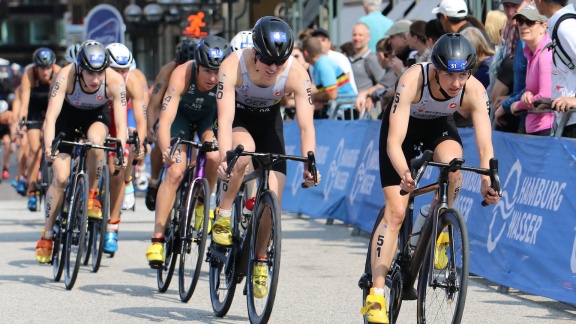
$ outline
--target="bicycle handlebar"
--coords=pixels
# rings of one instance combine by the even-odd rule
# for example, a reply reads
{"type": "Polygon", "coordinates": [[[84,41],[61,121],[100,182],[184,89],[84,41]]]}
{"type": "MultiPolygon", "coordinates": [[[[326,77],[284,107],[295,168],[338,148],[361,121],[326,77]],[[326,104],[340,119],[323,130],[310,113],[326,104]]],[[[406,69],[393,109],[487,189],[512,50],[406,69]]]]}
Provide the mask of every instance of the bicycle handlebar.
{"type": "MultiPolygon", "coordinates": [[[[226,172],[228,178],[232,171],[238,158],[241,156],[250,156],[258,158],[261,157],[265,157],[269,158],[273,160],[290,160],[302,162],[307,163],[308,171],[313,175],[314,181],[314,185],[318,185],[317,171],[314,152],[310,151],[307,153],[307,157],[295,156],[278,154],[270,153],[264,153],[250,152],[244,151],[244,147],[240,143],[233,151],[231,150],[226,152],[226,161],[228,165],[226,172]]],[[[301,187],[304,188],[309,188],[302,182],[301,187]]]]}
{"type": "MultiPolygon", "coordinates": [[[[489,169],[482,168],[463,166],[464,160],[457,158],[453,159],[450,163],[445,163],[433,162],[433,152],[429,150],[425,150],[420,158],[415,158],[411,160],[411,173],[416,185],[417,186],[422,177],[427,166],[435,166],[439,167],[447,172],[454,172],[458,170],[470,171],[482,175],[486,175],[490,177],[491,184],[489,185],[493,188],[501,198],[502,195],[498,173],[498,160],[495,158],[491,158],[489,162],[489,169]]],[[[400,189],[400,195],[405,195],[409,193],[400,189]]],[[[482,206],[487,206],[488,204],[484,199],[482,202],[482,206]]]]}
{"type": "MultiPolygon", "coordinates": [[[[136,155],[139,156],[140,154],[140,140],[138,136],[138,131],[136,130],[134,130],[133,134],[129,136],[126,142],[127,144],[131,144],[136,146],[136,155]]],[[[134,159],[132,163],[132,165],[136,165],[138,164],[138,160],[134,159]]]]}
{"type": "MultiPolygon", "coordinates": [[[[123,149],[121,145],[121,141],[119,139],[110,137],[106,138],[104,146],[94,144],[90,142],[82,142],[84,143],[76,142],[71,142],[62,140],[66,136],[64,132],[60,132],[52,142],[52,149],[48,166],[52,166],[52,161],[55,157],[55,154],[59,146],[63,144],[76,147],[77,146],[81,146],[88,147],[89,149],[93,148],[102,149],[106,151],[115,151],[115,153],[118,158],[119,162],[117,166],[122,166],[124,162],[124,158],[123,149]],[[108,146],[109,143],[115,143],[114,147],[108,146]]],[[[116,168],[114,175],[118,174],[120,170],[116,168]]]]}

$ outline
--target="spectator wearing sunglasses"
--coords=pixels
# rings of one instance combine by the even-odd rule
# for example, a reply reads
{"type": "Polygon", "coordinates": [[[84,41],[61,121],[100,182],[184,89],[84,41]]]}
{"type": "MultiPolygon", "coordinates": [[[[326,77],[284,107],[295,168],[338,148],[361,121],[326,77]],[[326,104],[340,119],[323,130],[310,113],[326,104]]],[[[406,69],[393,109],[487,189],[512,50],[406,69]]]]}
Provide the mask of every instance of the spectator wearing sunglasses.
{"type": "MultiPolygon", "coordinates": [[[[547,18],[539,13],[537,9],[532,5],[527,5],[514,16],[520,31],[520,36],[526,45],[523,50],[527,59],[526,88],[519,101],[514,102],[511,106],[511,112],[515,114],[523,113],[524,111],[539,108],[532,104],[542,98],[550,98],[552,89],[552,52],[548,50],[546,46],[552,41],[547,32],[547,18]]],[[[525,124],[527,134],[545,136],[549,136],[554,120],[554,113],[540,113],[538,114],[527,114],[525,124]]]]}

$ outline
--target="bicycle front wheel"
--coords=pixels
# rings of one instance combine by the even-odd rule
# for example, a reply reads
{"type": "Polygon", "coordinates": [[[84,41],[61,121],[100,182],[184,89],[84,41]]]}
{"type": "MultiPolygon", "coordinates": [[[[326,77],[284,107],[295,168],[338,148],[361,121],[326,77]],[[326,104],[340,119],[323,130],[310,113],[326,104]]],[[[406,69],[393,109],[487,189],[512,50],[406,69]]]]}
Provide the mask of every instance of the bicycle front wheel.
{"type": "Polygon", "coordinates": [[[86,244],[87,220],[88,186],[87,176],[84,174],[77,175],[74,193],[70,207],[66,233],[65,250],[65,279],[66,289],[71,290],[75,284],[83,254],[83,250],[86,244]]]}
{"type": "Polygon", "coordinates": [[[279,275],[281,255],[281,210],[275,193],[269,190],[263,193],[260,198],[257,211],[254,217],[252,227],[253,231],[250,243],[250,259],[248,265],[247,291],[248,307],[249,316],[251,323],[266,323],[271,315],[275,298],[279,275]]]}
{"type": "Polygon", "coordinates": [[[428,249],[419,275],[417,313],[418,323],[460,323],[464,309],[468,283],[469,265],[469,245],[466,225],[460,213],[454,209],[447,209],[440,215],[437,228],[437,237],[429,243],[434,245],[434,250],[428,249]]]}
{"type": "Polygon", "coordinates": [[[58,232],[59,233],[55,233],[54,238],[53,244],[52,257],[53,273],[55,282],[59,282],[62,276],[64,268],[65,259],[64,250],[65,234],[61,232],[65,226],[61,224],[61,219],[66,216],[61,212],[61,215],[58,215],[57,220],[57,224],[53,227],[57,228],[58,232]]]}
{"type": "Polygon", "coordinates": [[[179,291],[180,297],[183,302],[188,302],[192,296],[199,278],[203,261],[208,233],[210,208],[209,203],[210,192],[207,179],[203,178],[195,181],[191,189],[187,195],[184,215],[186,223],[181,226],[181,250],[179,268],[179,291]],[[196,215],[202,211],[203,213],[196,215]],[[202,203],[201,199],[205,200],[202,203]]]}

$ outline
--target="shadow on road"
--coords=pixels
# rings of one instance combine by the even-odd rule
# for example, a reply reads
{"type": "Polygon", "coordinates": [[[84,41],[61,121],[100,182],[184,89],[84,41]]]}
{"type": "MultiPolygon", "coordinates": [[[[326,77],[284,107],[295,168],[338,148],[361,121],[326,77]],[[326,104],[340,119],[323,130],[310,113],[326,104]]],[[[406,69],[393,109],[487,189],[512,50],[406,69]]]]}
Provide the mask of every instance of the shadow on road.
{"type": "Polygon", "coordinates": [[[249,319],[245,317],[235,316],[228,316],[225,318],[220,318],[214,317],[212,312],[190,308],[189,304],[184,308],[149,307],[123,308],[111,310],[113,312],[122,314],[133,317],[156,322],[157,321],[186,321],[197,320],[198,322],[219,323],[228,323],[231,321],[241,321],[245,322],[249,319]]]}

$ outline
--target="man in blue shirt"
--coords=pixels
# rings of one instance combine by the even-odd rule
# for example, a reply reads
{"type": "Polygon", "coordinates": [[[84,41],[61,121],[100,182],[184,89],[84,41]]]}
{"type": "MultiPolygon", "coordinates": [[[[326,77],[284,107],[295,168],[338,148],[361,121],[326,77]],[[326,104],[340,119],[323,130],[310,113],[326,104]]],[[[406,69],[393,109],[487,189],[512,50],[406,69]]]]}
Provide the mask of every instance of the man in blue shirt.
{"type": "Polygon", "coordinates": [[[392,20],[382,14],[381,10],[382,4],[382,0],[363,0],[363,4],[365,11],[367,15],[360,18],[358,22],[363,23],[368,26],[370,34],[370,39],[368,45],[371,51],[375,53],[376,51],[376,45],[379,40],[385,37],[385,35],[389,28],[392,26],[393,22],[392,20]]]}
{"type": "MultiPolygon", "coordinates": [[[[312,94],[312,98],[315,108],[315,117],[323,118],[327,118],[327,105],[330,100],[334,100],[343,95],[353,95],[357,94],[350,84],[350,78],[340,67],[337,62],[330,58],[322,52],[322,46],[319,39],[315,37],[310,37],[303,41],[302,46],[303,54],[306,61],[314,67],[313,72],[313,79],[316,86],[317,92],[312,94]]],[[[350,107],[341,107],[341,109],[352,108],[350,107]]]]}

